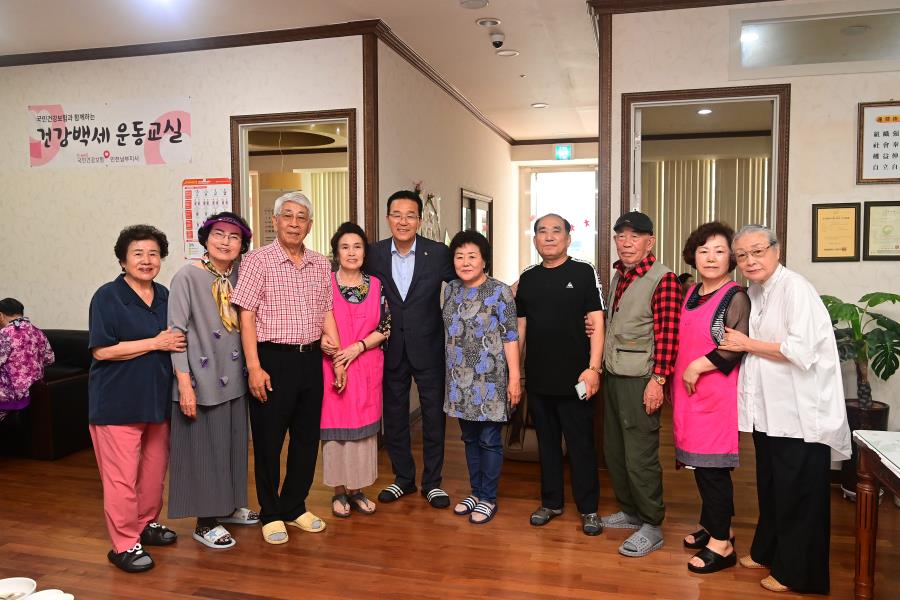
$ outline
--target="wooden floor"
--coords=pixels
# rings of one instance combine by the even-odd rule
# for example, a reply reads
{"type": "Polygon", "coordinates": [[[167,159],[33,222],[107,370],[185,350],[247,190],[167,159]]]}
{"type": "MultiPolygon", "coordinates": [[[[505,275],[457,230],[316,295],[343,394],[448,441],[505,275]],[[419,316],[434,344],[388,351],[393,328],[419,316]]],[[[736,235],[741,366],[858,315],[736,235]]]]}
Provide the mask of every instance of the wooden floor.
{"type": "MultiPolygon", "coordinates": [[[[690,575],[685,566],[691,553],[681,546],[681,537],[695,528],[699,501],[691,473],[673,469],[670,424],[662,434],[666,514],[666,547],[644,559],[623,558],[615,551],[629,532],[612,530],[593,538],[581,535],[578,513],[570,503],[565,514],[542,529],[528,526],[528,515],[538,504],[538,465],[506,460],[501,485],[498,516],[488,526],[474,526],[447,510],[432,510],[419,495],[379,507],[375,516],[340,520],[330,516],[330,490],[318,483],[311,494],[310,509],[327,518],[327,531],[312,535],[290,527],[290,542],[275,547],[263,543],[259,527],[230,527],[239,544],[231,550],[210,551],[191,539],[192,520],[164,521],[182,536],[174,546],[150,549],[158,566],[147,574],[127,575],[107,562],[108,541],[103,518],[101,490],[92,451],[84,451],[53,463],[0,458],[0,576],[28,576],[37,580],[39,588],[63,588],[82,600],[207,598],[229,600],[316,598],[376,598],[405,599],[474,597],[529,599],[580,598],[750,599],[776,597],[757,583],[767,573],[738,567],[708,576],[690,575]]],[[[832,500],[831,577],[833,598],[851,598],[854,567],[854,504],[844,501],[835,489],[832,500]]],[[[879,598],[900,598],[900,509],[885,501],[880,510],[876,589],[879,598]]],[[[742,438],[742,467],[735,472],[737,518],[734,524],[739,554],[747,553],[756,517],[752,443],[742,438]]],[[[468,492],[463,451],[454,419],[449,424],[444,486],[456,500],[468,492]]],[[[606,472],[602,472],[601,513],[616,510],[606,472]]],[[[378,488],[391,481],[389,462],[382,452],[378,488]]],[[[782,593],[779,598],[800,597],[782,593]]]]}

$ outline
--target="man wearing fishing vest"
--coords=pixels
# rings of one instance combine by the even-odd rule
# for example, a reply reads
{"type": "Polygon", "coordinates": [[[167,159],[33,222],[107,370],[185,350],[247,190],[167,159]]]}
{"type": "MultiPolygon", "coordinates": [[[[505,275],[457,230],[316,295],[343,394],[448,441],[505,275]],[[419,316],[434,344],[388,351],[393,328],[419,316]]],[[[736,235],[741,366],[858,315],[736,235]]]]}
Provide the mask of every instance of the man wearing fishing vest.
{"type": "Polygon", "coordinates": [[[631,557],[646,556],[664,545],[661,526],[665,513],[662,495],[662,472],[658,456],[659,444],[660,412],[664,397],[664,386],[674,367],[681,299],[680,287],[674,272],[657,261],[652,251],[655,240],[652,220],[641,212],[629,212],[621,216],[614,225],[614,239],[619,259],[613,266],[615,271],[610,287],[604,355],[605,374],[602,395],[604,403],[603,442],[605,457],[620,511],[602,518],[603,527],[637,530],[619,547],[620,554],[631,557]]]}

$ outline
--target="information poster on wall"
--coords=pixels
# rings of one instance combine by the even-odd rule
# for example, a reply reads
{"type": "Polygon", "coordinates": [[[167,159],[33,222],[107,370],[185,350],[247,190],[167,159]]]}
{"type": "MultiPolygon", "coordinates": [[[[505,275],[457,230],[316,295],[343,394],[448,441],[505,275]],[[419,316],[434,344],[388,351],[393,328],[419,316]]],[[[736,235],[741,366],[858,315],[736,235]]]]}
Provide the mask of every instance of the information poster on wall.
{"type": "Polygon", "coordinates": [[[858,162],[857,169],[857,183],[900,183],[900,102],[890,101],[891,102],[861,103],[859,107],[858,162]]]}
{"type": "Polygon", "coordinates": [[[164,100],[128,100],[91,104],[36,104],[28,106],[29,130],[28,149],[29,165],[33,168],[63,168],[182,164],[190,163],[192,155],[190,98],[164,100]]]}
{"type": "Polygon", "coordinates": [[[182,185],[183,227],[184,243],[184,258],[191,259],[202,257],[205,251],[198,241],[197,233],[199,228],[209,216],[224,211],[232,211],[232,190],[230,178],[210,178],[208,179],[184,179],[182,185]]]}

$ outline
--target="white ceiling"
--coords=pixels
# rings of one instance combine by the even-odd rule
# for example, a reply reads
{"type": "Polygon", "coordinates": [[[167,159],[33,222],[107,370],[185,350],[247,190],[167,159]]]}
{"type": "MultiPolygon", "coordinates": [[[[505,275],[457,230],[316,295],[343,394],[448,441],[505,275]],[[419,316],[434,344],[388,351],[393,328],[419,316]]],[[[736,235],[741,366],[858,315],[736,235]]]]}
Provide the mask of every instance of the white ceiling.
{"type": "Polygon", "coordinates": [[[461,8],[457,0],[239,0],[3,0],[0,4],[0,55],[114,46],[167,41],[319,25],[379,18],[498,126],[516,139],[532,139],[597,136],[598,126],[598,60],[591,20],[584,0],[491,0],[486,8],[475,10],[461,8]],[[507,59],[495,56],[486,30],[474,23],[479,17],[500,17],[506,38],[504,47],[519,50],[521,55],[507,59]],[[549,102],[550,108],[532,109],[532,102],[549,102]]]}
{"type": "Polygon", "coordinates": [[[773,110],[773,101],[768,99],[715,102],[695,102],[645,107],[641,108],[641,135],[661,135],[762,131],[772,130],[773,110]],[[706,115],[700,115],[696,112],[700,109],[708,109],[713,111],[706,115]]]}

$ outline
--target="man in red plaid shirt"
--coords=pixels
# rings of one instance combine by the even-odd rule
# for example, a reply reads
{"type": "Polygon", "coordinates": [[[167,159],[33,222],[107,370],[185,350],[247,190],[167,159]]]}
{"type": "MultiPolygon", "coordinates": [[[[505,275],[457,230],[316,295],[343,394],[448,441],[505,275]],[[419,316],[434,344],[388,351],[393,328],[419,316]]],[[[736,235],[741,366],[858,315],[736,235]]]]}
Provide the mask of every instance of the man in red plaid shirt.
{"type": "Polygon", "coordinates": [[[662,472],[658,456],[660,415],[666,381],[673,371],[678,345],[678,327],[681,304],[680,286],[674,272],[657,261],[652,251],[655,240],[652,221],[642,212],[630,212],[621,216],[614,225],[614,238],[619,259],[614,265],[615,274],[611,282],[604,353],[605,378],[603,384],[604,414],[604,452],[620,511],[602,518],[603,527],[637,530],[618,548],[621,554],[632,557],[644,556],[662,547],[664,542],[660,527],[665,515],[662,493],[662,472]]]}
{"type": "Polygon", "coordinates": [[[325,529],[325,522],[307,509],[306,500],[314,476],[319,443],[323,384],[321,340],[323,334],[333,340],[339,339],[332,311],[333,303],[329,261],[326,257],[306,247],[304,241],[313,224],[313,204],[302,192],[289,192],[276,199],[272,219],[276,240],[246,255],[241,264],[238,283],[229,300],[240,309],[241,336],[248,375],[248,387],[255,400],[250,402],[249,413],[253,437],[255,478],[264,538],[270,545],[288,542],[287,524],[309,532],[319,532],[325,529]],[[282,484],[280,457],[286,433],[290,434],[286,473],[282,484]]]}

